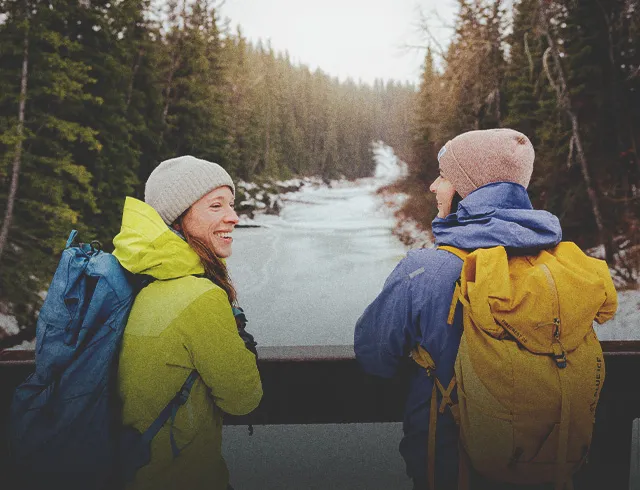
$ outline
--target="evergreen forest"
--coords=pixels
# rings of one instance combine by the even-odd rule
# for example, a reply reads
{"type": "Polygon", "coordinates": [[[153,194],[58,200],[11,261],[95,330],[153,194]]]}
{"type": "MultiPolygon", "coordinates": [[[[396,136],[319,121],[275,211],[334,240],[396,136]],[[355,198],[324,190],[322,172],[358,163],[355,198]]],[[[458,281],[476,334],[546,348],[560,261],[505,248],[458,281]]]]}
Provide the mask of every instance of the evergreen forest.
{"type": "Polygon", "coordinates": [[[536,151],[534,173],[528,190],[534,207],[550,211],[560,218],[565,240],[574,241],[584,249],[597,248],[625,285],[636,287],[640,268],[640,100],[640,0],[459,0],[454,35],[446,49],[437,42],[426,24],[424,30],[431,41],[426,53],[412,130],[412,156],[409,162],[409,177],[386,191],[402,190],[411,196],[397,214],[402,218],[413,218],[425,229],[434,217],[435,199],[424,191],[438,174],[437,152],[448,140],[465,131],[509,126],[530,137],[536,151]]]}
{"type": "Polygon", "coordinates": [[[12,344],[33,337],[34,320],[70,229],[78,229],[81,236],[99,240],[107,250],[118,231],[125,195],[143,199],[145,179],[162,160],[186,153],[221,164],[235,179],[249,181],[309,176],[352,179],[370,175],[375,167],[371,155],[371,142],[382,140],[408,155],[410,148],[410,109],[418,89],[412,84],[378,80],[373,86],[348,79],[344,82],[304,65],[292,63],[287,53],[275,52],[268,43],[249,44],[240,30],[232,31],[209,0],[167,0],[159,13],[149,0],[0,0],[0,314],[15,316],[24,329],[21,334],[5,341],[12,344]]]}
{"type": "Polygon", "coordinates": [[[507,126],[526,133],[536,149],[536,163],[529,191],[534,206],[558,215],[566,238],[586,249],[598,248],[622,281],[637,288],[640,253],[640,0],[459,0],[452,39],[442,47],[425,24],[426,50],[420,84],[378,80],[372,85],[348,79],[344,81],[292,61],[287,53],[275,52],[269,43],[249,43],[240,29],[232,30],[210,0],[166,0],[160,13],[150,0],[0,0],[0,314],[15,316],[24,330],[13,339],[0,339],[0,348],[32,338],[38,309],[70,229],[102,242],[107,250],[118,229],[125,196],[143,197],[145,179],[160,161],[187,153],[222,164],[236,180],[253,181],[311,176],[354,179],[371,175],[374,169],[372,142],[382,139],[409,165],[407,178],[382,190],[409,195],[396,215],[428,230],[436,206],[427,188],[438,173],[437,153],[444,143],[463,131],[507,126]]]}

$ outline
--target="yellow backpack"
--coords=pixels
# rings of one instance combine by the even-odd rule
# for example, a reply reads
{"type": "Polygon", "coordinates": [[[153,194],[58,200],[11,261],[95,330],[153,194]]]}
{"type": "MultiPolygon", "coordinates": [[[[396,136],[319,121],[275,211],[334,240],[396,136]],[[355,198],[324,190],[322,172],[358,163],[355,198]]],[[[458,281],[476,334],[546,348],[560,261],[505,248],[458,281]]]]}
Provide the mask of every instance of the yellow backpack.
{"type": "MultiPolygon", "coordinates": [[[[449,407],[460,428],[460,488],[468,486],[468,472],[464,467],[469,463],[482,475],[493,480],[518,484],[555,483],[556,489],[571,488],[571,476],[585,460],[590,445],[596,408],[605,375],[602,351],[593,328],[593,320],[602,323],[612,318],[617,308],[617,296],[606,262],[586,256],[573,242],[562,242],[555,249],[541,251],[535,256],[508,256],[503,246],[476,250],[470,253],[448,246],[439,246],[464,260],[460,279],[456,285],[448,320],[452,324],[457,302],[463,304],[463,332],[455,365],[455,377],[446,388],[435,378],[432,394],[428,449],[428,476],[430,488],[434,490],[435,440],[436,416],[449,407]],[[457,385],[458,404],[452,403],[451,394],[457,385]],[[437,391],[441,392],[441,402],[438,408],[437,391]]],[[[412,353],[412,358],[432,375],[436,365],[428,352],[418,346],[412,353]]]]}

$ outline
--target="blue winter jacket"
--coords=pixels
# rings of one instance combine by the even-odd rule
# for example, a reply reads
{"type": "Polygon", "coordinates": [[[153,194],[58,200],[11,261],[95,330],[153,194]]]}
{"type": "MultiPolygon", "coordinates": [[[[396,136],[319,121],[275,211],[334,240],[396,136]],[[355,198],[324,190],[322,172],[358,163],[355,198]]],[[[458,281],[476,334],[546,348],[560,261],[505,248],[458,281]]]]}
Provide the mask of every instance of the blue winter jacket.
{"type": "MultiPolygon", "coordinates": [[[[436,375],[446,388],[454,373],[454,365],[462,330],[461,308],[456,311],[452,327],[446,324],[455,284],[461,272],[462,261],[451,253],[433,248],[413,250],[400,262],[385,282],[382,292],[367,308],[356,324],[354,342],[356,359],[367,373],[389,378],[395,375],[400,363],[404,363],[413,347],[420,345],[430,353],[436,365],[436,375]]],[[[469,250],[503,245],[512,253],[529,254],[537,250],[554,247],[561,241],[562,233],[558,218],[548,212],[533,209],[525,188],[517,184],[507,183],[491,183],[475,190],[459,203],[456,213],[443,218],[435,218],[432,224],[436,245],[449,245],[469,250]]],[[[432,380],[423,369],[411,362],[410,390],[406,402],[403,428],[404,436],[399,450],[406,461],[407,474],[417,482],[426,482],[427,438],[432,380]]],[[[436,488],[456,488],[458,468],[458,430],[449,410],[439,416],[436,437],[436,488]]]]}

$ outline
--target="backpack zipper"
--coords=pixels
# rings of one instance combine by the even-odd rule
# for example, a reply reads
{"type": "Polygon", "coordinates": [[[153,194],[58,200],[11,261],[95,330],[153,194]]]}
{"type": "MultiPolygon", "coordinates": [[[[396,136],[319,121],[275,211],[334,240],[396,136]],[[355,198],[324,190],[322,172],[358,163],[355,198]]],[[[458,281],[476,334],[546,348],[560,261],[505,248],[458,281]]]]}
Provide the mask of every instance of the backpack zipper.
{"type": "Polygon", "coordinates": [[[566,368],[566,354],[563,346],[560,340],[560,321],[559,300],[558,293],[555,281],[548,266],[545,264],[540,264],[540,266],[544,272],[554,297],[554,319],[553,317],[554,330],[553,334],[554,340],[552,343],[553,357],[559,368],[566,368]]]}

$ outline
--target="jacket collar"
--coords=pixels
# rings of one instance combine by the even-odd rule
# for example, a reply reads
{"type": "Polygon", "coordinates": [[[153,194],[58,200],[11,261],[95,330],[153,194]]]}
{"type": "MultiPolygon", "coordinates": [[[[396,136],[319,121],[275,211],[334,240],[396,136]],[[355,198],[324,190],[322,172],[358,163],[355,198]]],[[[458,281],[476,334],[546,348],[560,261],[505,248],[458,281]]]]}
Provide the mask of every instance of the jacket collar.
{"type": "Polygon", "coordinates": [[[445,218],[435,218],[431,224],[437,245],[450,245],[465,249],[487,248],[498,246],[525,251],[539,250],[556,246],[562,240],[562,232],[558,218],[547,211],[533,209],[526,189],[519,184],[504,182],[488,184],[475,190],[460,202],[456,211],[445,218]]]}

